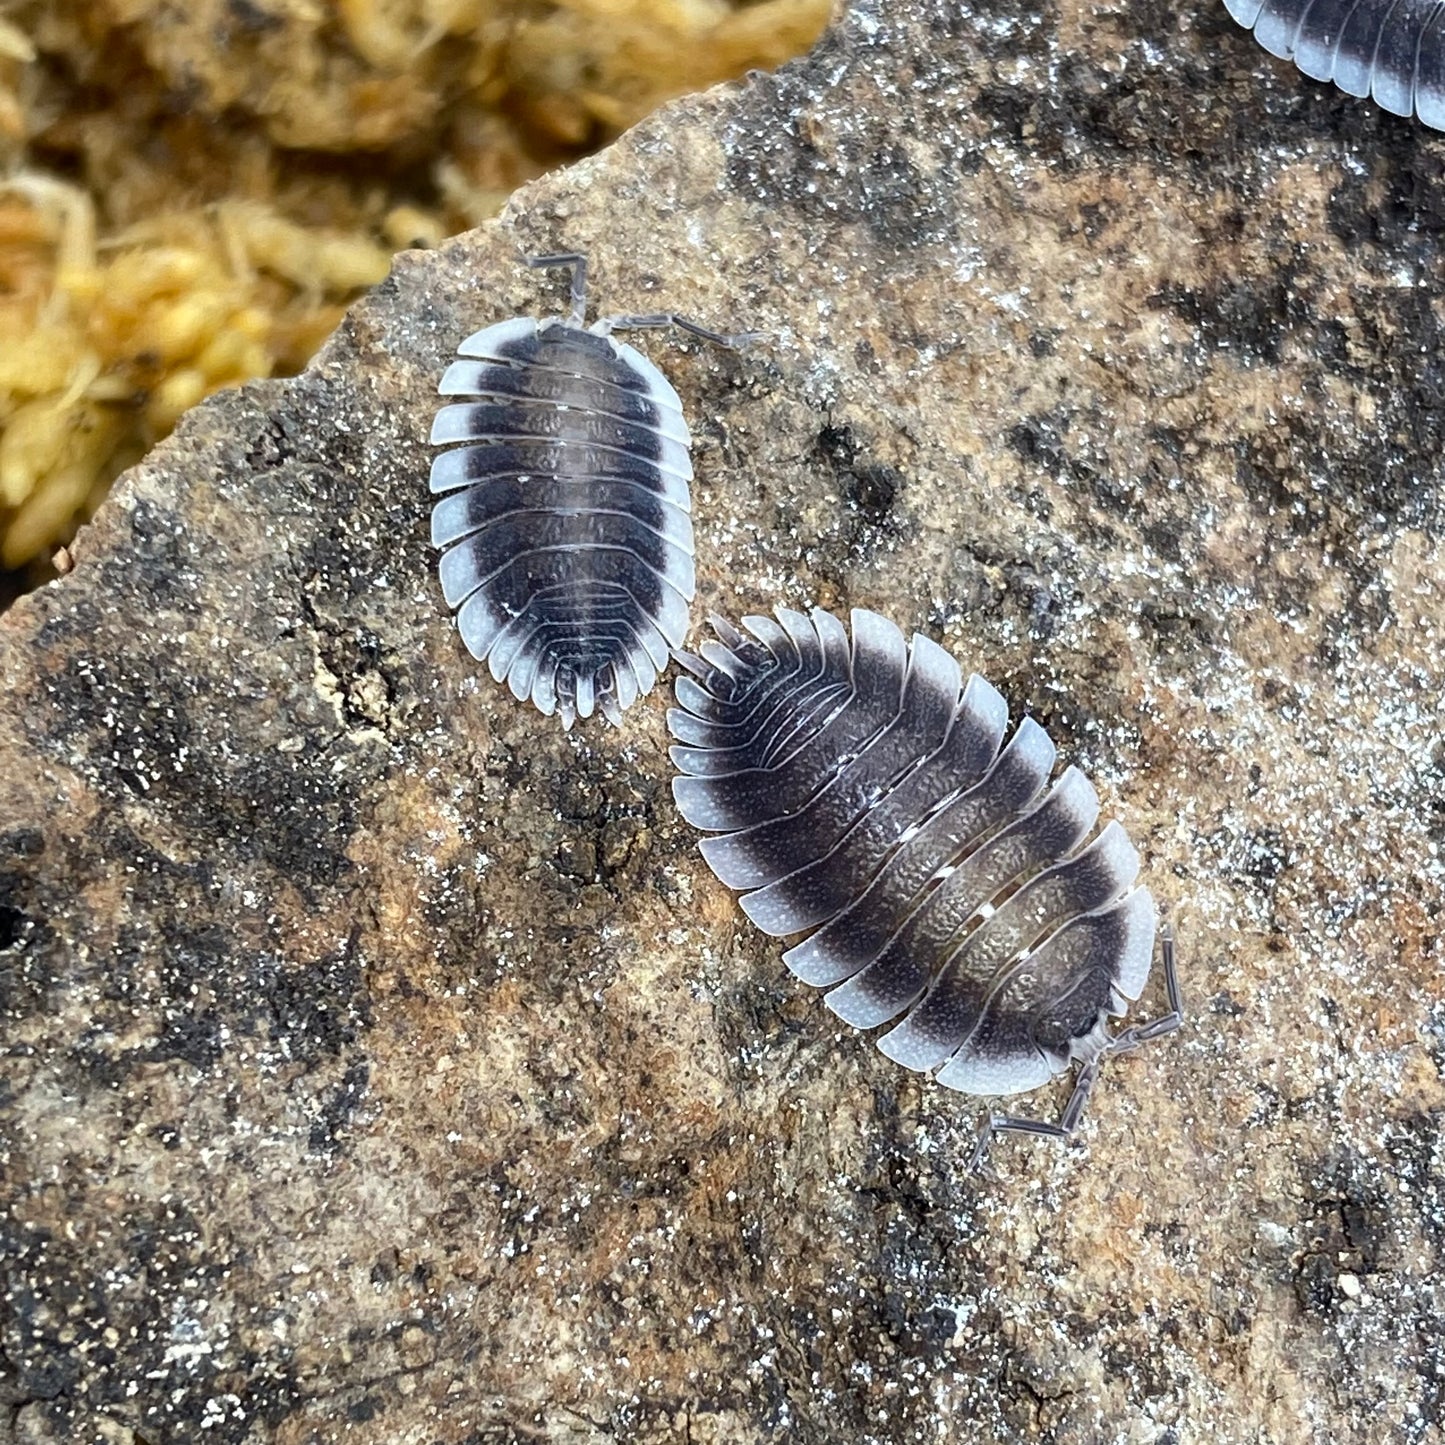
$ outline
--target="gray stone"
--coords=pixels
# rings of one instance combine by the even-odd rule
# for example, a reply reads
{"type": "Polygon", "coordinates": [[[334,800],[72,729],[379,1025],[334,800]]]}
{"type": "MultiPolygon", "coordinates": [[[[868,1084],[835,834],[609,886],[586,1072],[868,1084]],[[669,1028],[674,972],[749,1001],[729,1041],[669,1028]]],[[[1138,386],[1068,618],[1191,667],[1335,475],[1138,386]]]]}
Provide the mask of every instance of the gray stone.
{"type": "Polygon", "coordinates": [[[398,264],[303,377],[214,398],[127,479],[75,547],[76,569],[0,621],[0,1190],[4,1211],[1,1395],[19,1440],[377,1442],[1442,1441],[1445,1035],[1440,979],[1445,760],[1440,731],[1443,140],[1270,62],[1218,7],[867,2],[803,64],[671,107],[595,158],[526,189],[496,225],[398,264]],[[561,309],[556,278],[521,269],[521,252],[588,250],[603,309],[675,309],[770,337],[742,356],[655,335],[643,342],[681,391],[696,438],[700,611],[864,604],[934,636],[1044,722],[1136,839],[1177,930],[1191,1017],[1180,1035],[1110,1065],[1075,1147],[1002,1140],[994,1180],[966,1174],[979,1105],[897,1069],[794,982],[703,865],[669,798],[662,695],[611,728],[559,730],[469,665],[441,608],[427,536],[426,437],[438,374],[461,336],[501,316],[561,309]]]}

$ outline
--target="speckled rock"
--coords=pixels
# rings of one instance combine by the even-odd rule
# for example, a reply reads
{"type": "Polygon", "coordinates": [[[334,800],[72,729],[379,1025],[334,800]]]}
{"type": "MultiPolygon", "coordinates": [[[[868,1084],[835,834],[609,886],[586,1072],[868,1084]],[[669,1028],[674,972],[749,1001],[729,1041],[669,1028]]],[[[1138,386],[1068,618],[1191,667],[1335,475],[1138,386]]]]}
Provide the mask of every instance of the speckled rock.
{"type": "Polygon", "coordinates": [[[19,1441],[412,1442],[1437,1442],[1445,1438],[1442,906],[1442,304],[1445,141],[1270,62],[1218,7],[865,0],[806,64],[673,107],[597,158],[527,189],[498,224],[435,253],[406,255],[305,376],[215,399],[124,483],[76,548],[77,569],[0,620],[0,1194],[3,1198],[0,1429],[19,1441]],[[588,250],[602,308],[675,308],[770,338],[741,356],[651,335],[694,426],[700,604],[731,614],[779,603],[869,606],[932,634],[1045,723],[1142,846],[1148,882],[1172,912],[1192,1014],[1183,1032],[1108,1068],[1076,1146],[1001,1141],[993,1180],[965,1173],[979,1106],[897,1069],[799,987],[702,864],[669,798],[662,696],[569,736],[477,675],[444,616],[427,542],[426,437],[438,375],[461,335],[501,316],[560,308],[558,279],[519,268],[519,252],[588,250]]]}

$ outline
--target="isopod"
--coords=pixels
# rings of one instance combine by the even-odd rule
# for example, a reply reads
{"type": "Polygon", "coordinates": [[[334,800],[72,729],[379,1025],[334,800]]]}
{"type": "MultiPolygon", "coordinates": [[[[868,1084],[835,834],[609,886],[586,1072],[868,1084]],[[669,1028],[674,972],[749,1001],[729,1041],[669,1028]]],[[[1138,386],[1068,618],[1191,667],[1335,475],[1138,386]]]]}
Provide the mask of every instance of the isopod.
{"type": "Polygon", "coordinates": [[[603,317],[586,327],[586,259],[577,253],[526,258],[528,266],[571,268],[570,314],[565,318],[517,318],[492,325],[463,341],[440,383],[440,395],[465,399],[440,408],[430,434],[433,445],[451,446],[432,462],[430,489],[440,495],[430,521],[443,592],[468,651],[518,698],[562,719],[564,728],[598,710],[616,725],[634,700],[648,692],[686,634],[694,588],[690,439],[677,393],[653,363],[611,334],[619,330],[676,326],[722,346],[741,345],[749,335],[724,335],[670,313],[603,317]]]}
{"type": "Polygon", "coordinates": [[[1230,14],[1238,23],[1252,30],[1256,40],[1273,55],[1291,61],[1309,78],[1333,83],[1350,95],[1371,98],[1386,111],[1402,116],[1416,115],[1426,126],[1445,130],[1445,9],[1434,0],[1225,0],[1230,14]]]}
{"type": "Polygon", "coordinates": [[[1095,829],[1101,807],[1092,784],[1072,765],[1050,785],[1057,752],[1042,726],[1025,716],[1004,746],[1009,715],[1003,697],[977,674],[963,682],[958,664],[940,646],[869,611],[853,611],[851,634],[833,614],[778,609],[774,617],[745,617],[740,630],[718,618],[699,655],[676,654],[692,676],[679,674],[670,722],[675,799],[684,818],[704,833],[702,856],[765,935],[806,935],[783,955],[794,975],[829,991],[824,1000],[839,1017],[860,1029],[895,1023],[877,1044],[890,1059],[971,1095],[1006,1096],[1034,1089],[1079,1063],[1076,1085],[1057,1123],[989,1112],[973,1158],[980,1163],[994,1134],[1011,1130],[1067,1138],[1078,1123],[1103,1060],[1175,1030],[1183,1018],[1171,933],[1163,931],[1162,958],[1169,1013],[1113,1035],[1107,1025],[1141,995],[1155,955],[1157,912],[1150,891],[1135,884],[1140,858],[1118,822],[1095,829]]]}

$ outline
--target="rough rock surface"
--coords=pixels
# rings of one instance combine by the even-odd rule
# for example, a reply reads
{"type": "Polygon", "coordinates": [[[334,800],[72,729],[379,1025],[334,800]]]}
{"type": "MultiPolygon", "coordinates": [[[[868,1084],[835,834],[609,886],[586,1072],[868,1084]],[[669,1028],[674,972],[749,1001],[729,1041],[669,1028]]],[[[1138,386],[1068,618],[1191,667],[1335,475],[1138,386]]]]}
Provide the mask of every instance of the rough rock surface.
{"type": "Polygon", "coordinates": [[[1442,303],[1445,142],[1267,59],[1216,7],[868,0],[802,65],[673,107],[594,160],[527,189],[497,225],[431,254],[407,254],[304,377],[214,399],[130,477],[76,546],[77,570],[0,621],[0,1190],[4,1206],[0,1436],[23,1441],[409,1442],[1440,1441],[1445,1438],[1442,912],[1442,303]],[[795,983],[702,865],[670,802],[660,693],[620,732],[589,725],[566,735],[476,675],[442,613],[427,540],[426,437],[436,378],[459,337],[491,319],[560,307],[558,279],[521,270],[520,251],[587,249],[607,309],[672,307],[772,336],[741,357],[651,336],[695,423],[701,608],[866,604],[934,635],[1045,722],[1143,846],[1149,882],[1173,910],[1192,1015],[1183,1033],[1108,1068],[1077,1146],[1002,1141],[994,1180],[965,1173],[978,1105],[898,1070],[795,983]]]}

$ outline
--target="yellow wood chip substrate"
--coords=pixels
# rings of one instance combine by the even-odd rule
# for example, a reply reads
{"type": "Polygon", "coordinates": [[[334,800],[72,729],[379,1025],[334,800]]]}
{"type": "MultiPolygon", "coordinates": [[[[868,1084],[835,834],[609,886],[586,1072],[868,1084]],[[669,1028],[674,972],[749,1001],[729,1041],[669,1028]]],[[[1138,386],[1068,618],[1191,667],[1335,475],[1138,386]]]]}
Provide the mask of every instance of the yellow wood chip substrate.
{"type": "Polygon", "coordinates": [[[494,215],[516,184],[604,142],[666,99],[758,67],[771,67],[809,47],[827,19],[831,0],[245,0],[19,0],[0,23],[0,288],[0,568],[48,568],[49,559],[99,503],[115,476],[170,430],[181,412],[221,386],[300,368],[360,291],[383,277],[394,249],[436,241],[494,215]]]}

